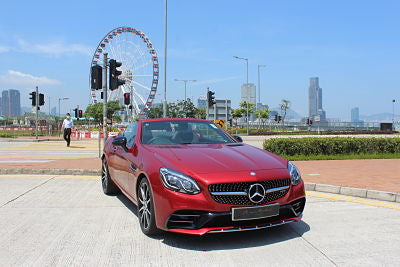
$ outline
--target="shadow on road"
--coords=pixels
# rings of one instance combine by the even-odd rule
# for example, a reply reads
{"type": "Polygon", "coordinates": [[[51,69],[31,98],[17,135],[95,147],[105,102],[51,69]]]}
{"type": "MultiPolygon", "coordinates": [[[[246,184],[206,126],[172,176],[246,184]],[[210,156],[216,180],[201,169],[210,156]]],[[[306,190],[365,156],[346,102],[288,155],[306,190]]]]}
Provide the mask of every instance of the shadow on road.
{"type": "MultiPolygon", "coordinates": [[[[282,242],[301,237],[302,235],[310,230],[310,226],[304,221],[294,222],[289,224],[266,229],[240,232],[213,234],[208,234],[201,236],[187,235],[168,232],[163,232],[156,236],[152,236],[151,238],[158,240],[167,245],[173,247],[190,250],[205,251],[219,250],[248,248],[268,245],[282,242]]],[[[133,214],[138,215],[137,208],[127,197],[122,194],[116,196],[133,214]]]]}

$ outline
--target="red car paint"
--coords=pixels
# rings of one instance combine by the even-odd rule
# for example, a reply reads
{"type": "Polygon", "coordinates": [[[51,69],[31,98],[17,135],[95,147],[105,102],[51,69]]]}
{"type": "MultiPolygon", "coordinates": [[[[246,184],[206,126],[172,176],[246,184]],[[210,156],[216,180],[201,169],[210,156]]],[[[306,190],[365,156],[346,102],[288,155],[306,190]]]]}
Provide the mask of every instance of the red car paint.
{"type": "MultiPolygon", "coordinates": [[[[114,146],[111,141],[116,137],[108,138],[104,150],[104,155],[107,160],[111,179],[131,201],[137,204],[137,187],[138,177],[145,175],[150,183],[153,197],[157,228],[168,231],[190,234],[196,234],[201,235],[213,230],[230,229],[238,228],[237,226],[231,225],[193,229],[167,228],[167,223],[169,218],[175,211],[192,210],[216,213],[225,212],[231,212],[232,207],[237,207],[241,205],[223,204],[215,201],[211,195],[208,188],[209,184],[248,182],[256,182],[274,179],[290,178],[287,160],[271,153],[245,144],[238,146],[228,146],[231,144],[190,144],[180,145],[170,148],[163,148],[163,145],[146,145],[141,143],[141,132],[143,123],[154,121],[173,120],[204,121],[193,119],[153,119],[139,121],[133,146],[126,151],[122,147],[114,146]],[[166,188],[162,182],[159,171],[161,167],[166,167],[187,175],[196,181],[202,191],[198,194],[193,195],[172,191],[166,188]],[[249,174],[254,171],[256,175],[249,174]]],[[[263,204],[279,203],[279,205],[287,205],[301,199],[305,199],[304,184],[302,180],[298,185],[294,186],[290,183],[288,192],[282,197],[272,202],[263,204]]],[[[302,212],[296,215],[282,219],[275,222],[298,221],[302,218],[302,212]]],[[[253,221],[249,221],[244,227],[257,226],[253,221]]],[[[232,144],[239,144],[232,141],[232,144]]]]}

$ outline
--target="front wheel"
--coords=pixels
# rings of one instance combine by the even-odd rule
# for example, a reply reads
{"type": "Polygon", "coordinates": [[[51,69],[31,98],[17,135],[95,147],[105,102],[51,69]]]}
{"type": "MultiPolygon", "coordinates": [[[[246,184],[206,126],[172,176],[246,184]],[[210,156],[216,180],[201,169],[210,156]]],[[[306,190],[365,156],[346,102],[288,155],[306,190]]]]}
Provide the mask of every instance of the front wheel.
{"type": "Polygon", "coordinates": [[[144,234],[149,235],[153,235],[158,233],[159,231],[156,226],[155,219],[155,214],[153,201],[151,189],[150,185],[147,179],[143,178],[140,182],[138,189],[138,217],[141,229],[144,234]]]}
{"type": "Polygon", "coordinates": [[[103,158],[102,163],[102,178],[101,176],[103,192],[107,195],[114,195],[120,193],[120,191],[113,181],[111,180],[108,168],[108,166],[107,162],[105,158],[103,158]]]}

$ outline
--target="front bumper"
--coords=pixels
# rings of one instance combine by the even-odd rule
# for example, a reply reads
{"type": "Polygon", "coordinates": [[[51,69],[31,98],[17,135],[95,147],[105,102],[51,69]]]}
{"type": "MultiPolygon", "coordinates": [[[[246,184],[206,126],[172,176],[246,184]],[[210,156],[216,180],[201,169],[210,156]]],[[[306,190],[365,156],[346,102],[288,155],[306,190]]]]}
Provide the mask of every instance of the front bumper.
{"type": "Polygon", "coordinates": [[[240,221],[232,221],[232,216],[231,212],[210,212],[195,210],[180,210],[173,213],[167,220],[167,227],[168,231],[190,234],[196,234],[201,235],[207,233],[229,232],[238,231],[243,231],[260,229],[272,227],[300,220],[301,219],[305,204],[305,198],[301,198],[289,204],[281,205],[279,211],[279,215],[260,219],[240,221]]]}

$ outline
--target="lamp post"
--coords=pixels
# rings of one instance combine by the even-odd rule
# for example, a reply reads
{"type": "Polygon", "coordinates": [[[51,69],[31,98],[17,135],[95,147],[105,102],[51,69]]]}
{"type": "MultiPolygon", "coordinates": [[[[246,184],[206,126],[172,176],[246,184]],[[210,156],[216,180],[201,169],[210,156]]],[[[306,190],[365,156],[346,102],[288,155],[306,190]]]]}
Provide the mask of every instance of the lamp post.
{"type": "Polygon", "coordinates": [[[167,17],[168,11],[167,13],[168,2],[169,1],[165,0],[164,17],[164,90],[163,109],[163,117],[166,118],[167,116],[167,95],[166,97],[167,89],[167,28],[168,30],[167,25],[168,20],[167,17]]]}
{"type": "MultiPolygon", "coordinates": [[[[249,104],[248,106],[249,98],[249,93],[247,89],[247,93],[246,110],[246,121],[247,135],[249,135],[249,104]]],[[[236,56],[232,56],[237,59],[244,60],[246,61],[246,87],[248,87],[248,58],[244,58],[236,56]]]]}
{"type": "Polygon", "coordinates": [[[260,96],[260,90],[261,92],[260,87],[260,68],[262,67],[266,67],[266,65],[258,65],[258,96],[257,111],[259,108],[258,104],[261,103],[260,96]]]}
{"type": "Polygon", "coordinates": [[[198,80],[186,80],[174,79],[174,81],[179,81],[177,82],[181,81],[179,82],[184,82],[184,100],[186,103],[186,94],[187,90],[186,92],[187,87],[187,83],[190,82],[195,82],[198,80]]]}
{"type": "MultiPolygon", "coordinates": [[[[58,105],[59,117],[58,115],[59,119],[61,119],[60,104],[61,100],[68,100],[70,99],[65,97],[63,98],[59,98],[58,101],[58,105]]],[[[59,132],[59,137],[60,135],[60,131],[59,122],[58,124],[59,132]]]]}
{"type": "Polygon", "coordinates": [[[395,99],[393,99],[392,102],[392,130],[394,130],[395,129],[394,124],[394,113],[395,99]]]}

